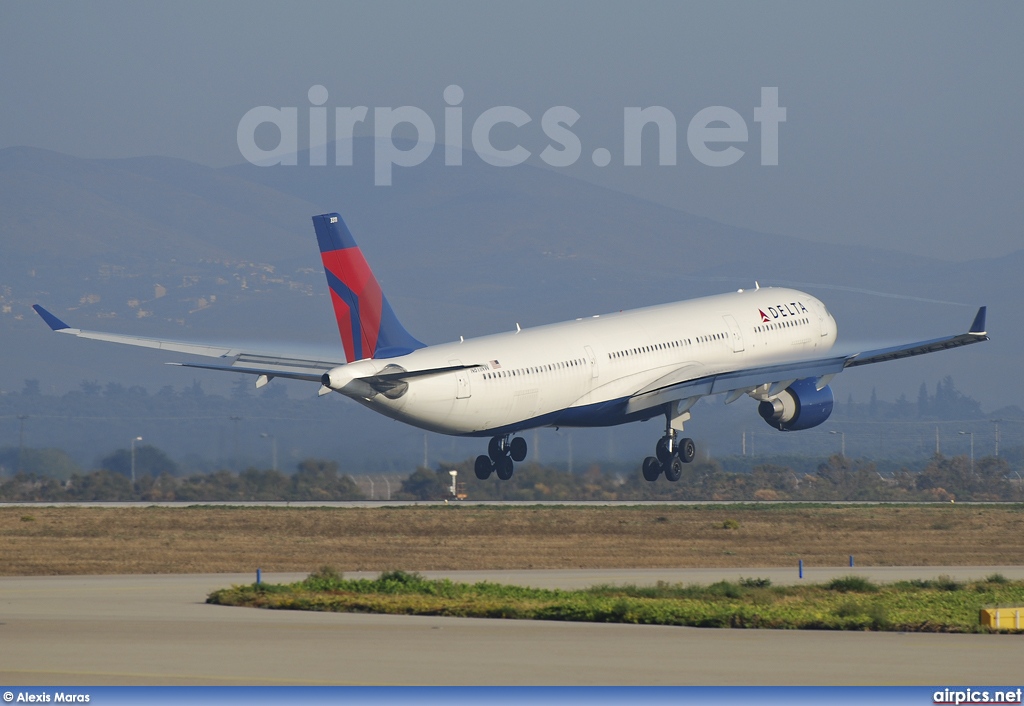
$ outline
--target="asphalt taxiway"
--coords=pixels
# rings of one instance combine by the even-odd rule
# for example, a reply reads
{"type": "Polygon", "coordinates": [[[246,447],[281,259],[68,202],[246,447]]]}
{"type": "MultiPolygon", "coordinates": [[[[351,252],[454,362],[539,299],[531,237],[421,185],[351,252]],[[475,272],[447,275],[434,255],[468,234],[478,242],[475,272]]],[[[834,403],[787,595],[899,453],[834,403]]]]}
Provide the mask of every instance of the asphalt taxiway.
{"type": "MultiPolygon", "coordinates": [[[[207,605],[204,598],[213,589],[255,580],[253,575],[193,575],[0,578],[0,683],[42,685],[285,684],[526,684],[641,684],[927,684],[998,683],[1015,678],[1024,659],[1024,643],[1019,636],[703,629],[674,627],[272,611],[207,605]]],[[[602,583],[709,582],[724,578],[767,577],[777,583],[798,581],[794,569],[426,572],[432,576],[568,588],[602,583]]],[[[855,573],[879,580],[947,575],[957,578],[982,577],[998,571],[1008,577],[1024,578],[1020,567],[929,567],[902,569],[858,569],[855,573]]],[[[850,569],[808,569],[804,581],[851,573],[850,569]]],[[[265,575],[264,580],[282,582],[302,578],[294,575],[265,575]]]]}

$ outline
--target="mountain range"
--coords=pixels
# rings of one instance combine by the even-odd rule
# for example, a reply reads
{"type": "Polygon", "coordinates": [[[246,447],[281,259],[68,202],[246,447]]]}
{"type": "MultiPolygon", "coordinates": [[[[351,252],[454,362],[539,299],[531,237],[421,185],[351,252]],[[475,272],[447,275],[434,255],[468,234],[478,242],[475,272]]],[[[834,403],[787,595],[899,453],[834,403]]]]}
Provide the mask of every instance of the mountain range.
{"type": "MultiPolygon", "coordinates": [[[[167,384],[185,388],[198,378],[207,390],[228,391],[233,377],[159,366],[178,357],[53,336],[29,307],[39,302],[73,326],[167,337],[224,341],[271,341],[271,347],[340,350],[310,217],[335,210],[343,215],[402,321],[422,341],[433,343],[752,286],[791,285],[806,289],[827,303],[839,322],[840,341],[852,344],[925,338],[966,330],[977,305],[988,304],[991,342],[979,347],[847,372],[834,383],[838,398],[865,400],[873,387],[881,398],[914,397],[920,384],[953,375],[958,387],[991,409],[1020,402],[1019,352],[1024,344],[1024,324],[1018,283],[1024,249],[999,258],[949,262],[930,257],[925,245],[917,255],[847,244],[835,245],[733,227],[537,167],[496,168],[467,153],[461,167],[443,165],[441,150],[417,168],[396,169],[392,187],[373,186],[373,139],[354,140],[354,166],[210,167],[163,157],[111,160],[78,158],[33,148],[0,149],[0,340],[3,344],[0,390],[19,390],[26,379],[39,379],[45,392],[62,393],[89,379],[157,389],[167,384]]],[[[290,395],[316,397],[310,386],[287,383],[290,395]]],[[[736,414],[753,426],[758,421],[750,405],[736,414]]],[[[366,418],[366,424],[393,425],[391,421],[366,418]]]]}

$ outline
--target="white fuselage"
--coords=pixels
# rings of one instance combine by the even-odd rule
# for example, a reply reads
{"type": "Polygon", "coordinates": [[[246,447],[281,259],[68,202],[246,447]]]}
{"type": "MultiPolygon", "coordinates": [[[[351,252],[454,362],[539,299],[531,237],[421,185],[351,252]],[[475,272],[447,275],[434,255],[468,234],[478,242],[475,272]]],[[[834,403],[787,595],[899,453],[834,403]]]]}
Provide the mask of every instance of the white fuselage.
{"type": "Polygon", "coordinates": [[[541,426],[606,426],[659,415],[657,408],[629,416],[625,400],[641,392],[693,379],[754,366],[817,356],[833,347],[838,327],[822,302],[807,293],[784,288],[760,288],[604,315],[427,347],[396,358],[359,360],[342,367],[355,378],[379,374],[389,365],[412,371],[472,364],[474,368],[409,379],[406,391],[393,400],[382,394],[368,396],[350,395],[377,412],[431,431],[454,435],[491,435],[541,426]]]}

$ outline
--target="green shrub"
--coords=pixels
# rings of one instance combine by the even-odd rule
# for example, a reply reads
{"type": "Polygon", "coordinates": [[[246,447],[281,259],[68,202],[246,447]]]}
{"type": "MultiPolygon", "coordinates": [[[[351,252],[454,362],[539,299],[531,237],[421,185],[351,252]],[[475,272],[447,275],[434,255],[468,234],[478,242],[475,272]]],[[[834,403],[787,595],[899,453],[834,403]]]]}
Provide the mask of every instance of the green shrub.
{"type": "Polygon", "coordinates": [[[737,599],[742,597],[744,593],[743,589],[736,584],[728,581],[720,581],[707,587],[707,594],[713,596],[719,596],[733,599],[737,599]]]}
{"type": "Polygon", "coordinates": [[[836,616],[846,620],[842,621],[849,626],[877,630],[885,630],[891,628],[891,622],[887,608],[881,602],[873,602],[865,605],[854,600],[848,600],[836,606],[832,613],[836,616]]]}
{"type": "Polygon", "coordinates": [[[847,576],[834,579],[825,586],[829,590],[845,593],[849,592],[856,593],[873,593],[879,591],[878,587],[865,577],[855,576],[847,576]]]}
{"type": "Polygon", "coordinates": [[[938,586],[957,583],[947,578],[877,586],[863,577],[847,576],[823,585],[769,587],[767,579],[741,579],[738,583],[723,581],[707,586],[660,583],[654,586],[601,586],[579,591],[539,589],[482,582],[473,585],[426,579],[419,574],[396,571],[382,573],[377,579],[344,580],[328,567],[315,572],[307,581],[289,585],[236,586],[210,594],[207,602],[268,608],[479,617],[632,623],[705,627],[978,632],[978,608],[983,605],[1007,605],[1024,602],[1024,581],[973,582],[969,591],[951,592],[938,586]],[[309,584],[318,582],[330,588],[320,591],[311,590],[309,584]],[[985,596],[974,593],[983,587],[985,596]]]}
{"type": "Polygon", "coordinates": [[[911,579],[904,582],[898,582],[897,586],[904,584],[911,587],[921,589],[933,588],[933,581],[925,579],[911,579]]]}
{"type": "Polygon", "coordinates": [[[722,529],[730,530],[739,529],[741,524],[736,520],[731,518],[725,520],[722,524],[722,529]]]}
{"type": "Polygon", "coordinates": [[[438,585],[444,582],[434,582],[430,581],[417,572],[407,572],[399,570],[393,570],[381,573],[374,583],[378,591],[382,593],[412,593],[419,592],[429,594],[435,594],[438,585]]]}
{"type": "Polygon", "coordinates": [[[885,606],[879,603],[874,603],[868,607],[866,614],[871,622],[871,628],[877,630],[886,630],[892,628],[892,624],[888,611],[885,606]]]}
{"type": "Polygon", "coordinates": [[[939,590],[953,592],[961,590],[964,588],[964,584],[953,579],[947,575],[941,575],[932,583],[933,587],[939,590]]]}
{"type": "Polygon", "coordinates": [[[858,604],[852,601],[845,601],[845,602],[838,604],[832,612],[838,617],[847,618],[863,615],[865,610],[858,604]]]}
{"type": "Polygon", "coordinates": [[[317,591],[327,591],[338,590],[344,580],[341,572],[330,566],[324,565],[316,571],[311,573],[303,582],[304,587],[310,590],[317,591]]]}

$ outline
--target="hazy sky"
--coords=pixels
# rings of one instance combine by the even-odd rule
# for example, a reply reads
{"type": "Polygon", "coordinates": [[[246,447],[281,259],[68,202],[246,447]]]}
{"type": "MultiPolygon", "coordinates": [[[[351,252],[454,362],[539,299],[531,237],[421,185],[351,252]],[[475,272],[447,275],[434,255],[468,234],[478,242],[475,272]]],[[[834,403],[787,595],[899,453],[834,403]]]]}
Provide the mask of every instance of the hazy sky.
{"type": "Polygon", "coordinates": [[[309,89],[319,84],[327,89],[326,107],[378,107],[416,106],[430,115],[443,142],[446,86],[461,86],[465,146],[477,117],[495,106],[516,106],[532,119],[524,127],[496,126],[492,143],[504,149],[520,144],[532,153],[527,163],[544,167],[538,155],[550,141],[540,118],[552,106],[569,106],[581,116],[571,129],[581,142],[581,158],[557,170],[731,224],[823,241],[873,244],[957,260],[1001,255],[1024,247],[1024,79],[1024,6],[1020,3],[664,3],[294,2],[58,3],[9,1],[0,4],[1,147],[29,145],[92,158],[163,154],[215,166],[242,162],[236,136],[241,117],[256,106],[298,107],[301,147],[308,142],[309,89]],[[708,167],[696,158],[687,141],[690,119],[710,106],[726,106],[741,117],[749,133],[740,160],[730,166],[708,167]],[[662,106],[676,119],[676,165],[658,166],[653,126],[645,134],[644,166],[624,166],[624,108],[662,106]],[[787,120],[778,126],[778,166],[761,165],[762,134],[754,115],[764,87],[776,87],[787,120]],[[609,166],[595,166],[592,152],[608,149],[609,166]]]}

